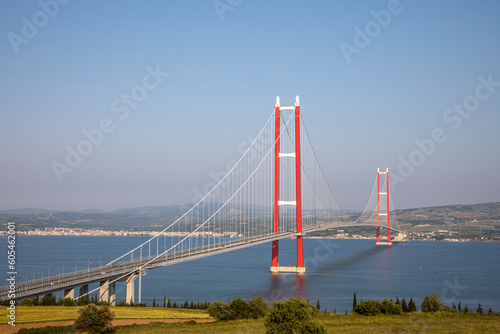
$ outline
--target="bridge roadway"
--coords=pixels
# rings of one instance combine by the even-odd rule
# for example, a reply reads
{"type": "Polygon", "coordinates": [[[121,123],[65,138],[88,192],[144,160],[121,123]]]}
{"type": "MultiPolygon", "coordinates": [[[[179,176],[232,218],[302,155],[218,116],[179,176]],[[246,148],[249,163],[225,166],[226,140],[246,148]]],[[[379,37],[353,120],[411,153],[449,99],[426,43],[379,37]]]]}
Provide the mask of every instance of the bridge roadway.
{"type": "MultiPolygon", "coordinates": [[[[3,286],[0,290],[0,300],[12,299],[19,300],[23,298],[39,295],[43,296],[64,290],[67,297],[74,298],[74,290],[71,295],[67,293],[75,288],[80,287],[80,296],[88,292],[88,285],[94,283],[111,282],[115,280],[128,283],[132,277],[132,291],[127,290],[127,300],[134,299],[133,290],[133,282],[137,276],[141,272],[159,267],[166,266],[240,249],[276,240],[294,237],[297,235],[295,231],[288,231],[279,233],[241,240],[236,240],[219,245],[207,246],[190,250],[178,251],[169,254],[166,259],[164,255],[158,257],[154,256],[116,264],[100,266],[96,268],[58,275],[45,278],[27,281],[16,285],[15,294],[15,298],[7,298],[10,292],[8,286],[3,286]],[[82,292],[82,287],[85,287],[82,292]]],[[[341,224],[336,223],[332,224],[325,224],[312,228],[304,229],[304,233],[333,228],[357,226],[372,227],[377,226],[362,224],[357,225],[341,224]]],[[[399,229],[391,228],[393,230],[402,233],[399,229]]],[[[382,228],[387,229],[387,227],[379,226],[382,228]]]]}

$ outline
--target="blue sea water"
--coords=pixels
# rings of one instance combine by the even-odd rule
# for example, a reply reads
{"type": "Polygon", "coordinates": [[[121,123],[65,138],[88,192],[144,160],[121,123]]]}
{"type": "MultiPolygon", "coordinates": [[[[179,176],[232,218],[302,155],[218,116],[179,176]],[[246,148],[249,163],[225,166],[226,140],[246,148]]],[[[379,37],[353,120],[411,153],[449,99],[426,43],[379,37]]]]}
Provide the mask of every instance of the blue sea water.
{"type": "MultiPolygon", "coordinates": [[[[297,296],[309,299],[314,305],[319,298],[322,308],[338,312],[351,311],[354,291],[358,300],[404,298],[408,301],[412,297],[419,305],[425,295],[438,293],[447,305],[461,304],[475,310],[480,302],[484,311],[491,307],[495,312],[500,312],[500,243],[472,243],[415,241],[401,242],[392,246],[376,246],[373,240],[304,239],[304,254],[307,273],[302,276],[291,274],[272,275],[269,271],[271,259],[271,243],[264,244],[170,266],[149,270],[142,278],[142,302],[151,303],[154,297],[162,303],[164,295],[173,302],[182,303],[186,300],[197,302],[221,300],[226,301],[239,297],[247,300],[260,295],[270,302],[276,300],[297,296]]],[[[140,237],[82,237],[60,236],[18,236],[16,244],[18,279],[20,281],[68,272],[105,264],[147,239],[140,237]]],[[[280,265],[296,264],[295,240],[280,240],[280,265]]],[[[125,300],[125,283],[116,283],[117,300],[125,300]]],[[[6,277],[7,268],[7,254],[0,263],[1,277],[6,277]]],[[[3,247],[7,253],[6,242],[0,242],[3,247]]],[[[136,280],[136,303],[138,295],[138,285],[136,280]]],[[[89,288],[98,288],[96,283],[89,288]]]]}

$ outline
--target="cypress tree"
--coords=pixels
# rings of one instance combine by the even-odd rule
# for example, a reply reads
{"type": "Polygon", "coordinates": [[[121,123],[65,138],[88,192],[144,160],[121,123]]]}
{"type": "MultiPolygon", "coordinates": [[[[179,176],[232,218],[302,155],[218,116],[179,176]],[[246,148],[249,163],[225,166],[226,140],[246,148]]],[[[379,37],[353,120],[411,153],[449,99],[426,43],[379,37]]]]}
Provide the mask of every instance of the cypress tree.
{"type": "Polygon", "coordinates": [[[355,293],[354,291],[353,304],[352,312],[354,312],[355,309],[357,305],[356,291],[355,293]]]}
{"type": "Polygon", "coordinates": [[[398,297],[396,297],[396,302],[395,303],[396,305],[400,305],[400,301],[398,297]]]}
{"type": "Polygon", "coordinates": [[[189,304],[188,300],[186,300],[183,306],[183,308],[187,309],[188,307],[189,309],[189,304]]]}
{"type": "Polygon", "coordinates": [[[465,314],[469,312],[469,308],[468,308],[467,304],[466,304],[463,310],[464,315],[465,314]]]}
{"type": "Polygon", "coordinates": [[[319,299],[317,301],[316,308],[319,312],[321,309],[321,307],[319,299]]]}
{"type": "Polygon", "coordinates": [[[207,309],[208,308],[208,304],[206,300],[204,304],[204,309],[207,309]]]}
{"type": "Polygon", "coordinates": [[[152,307],[156,307],[156,304],[155,297],[153,298],[152,307]]]}
{"type": "Polygon", "coordinates": [[[189,307],[190,309],[194,309],[195,308],[194,305],[193,300],[192,300],[189,307]]]}
{"type": "Polygon", "coordinates": [[[456,310],[456,306],[454,302],[453,302],[452,306],[452,310],[456,310]]]}
{"type": "Polygon", "coordinates": [[[493,314],[492,308],[489,308],[488,313],[489,314],[493,314]]]}
{"type": "Polygon", "coordinates": [[[480,303],[479,303],[478,307],[476,311],[476,313],[481,314],[483,313],[483,310],[480,303]]]}
{"type": "Polygon", "coordinates": [[[178,308],[178,306],[175,301],[172,306],[172,308],[178,308]]]}
{"type": "Polygon", "coordinates": [[[166,295],[164,295],[163,308],[166,308],[166,295]]]}
{"type": "Polygon", "coordinates": [[[403,298],[401,302],[402,311],[405,313],[408,313],[408,307],[406,302],[404,298],[403,298]]]}
{"type": "Polygon", "coordinates": [[[458,305],[458,312],[462,313],[460,312],[462,312],[461,306],[461,302],[459,302],[458,305]]]}
{"type": "Polygon", "coordinates": [[[169,308],[172,308],[172,305],[170,299],[168,299],[167,302],[167,306],[165,307],[169,308]]]}

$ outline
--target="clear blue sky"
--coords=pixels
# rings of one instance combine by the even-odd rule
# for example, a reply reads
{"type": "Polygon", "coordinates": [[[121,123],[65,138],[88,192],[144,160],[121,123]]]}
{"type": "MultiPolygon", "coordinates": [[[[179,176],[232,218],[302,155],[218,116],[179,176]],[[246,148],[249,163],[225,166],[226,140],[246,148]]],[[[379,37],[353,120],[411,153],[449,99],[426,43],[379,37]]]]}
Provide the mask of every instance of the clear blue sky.
{"type": "Polygon", "coordinates": [[[110,210],[126,207],[188,203],[193,197],[193,189],[201,188],[211,180],[209,173],[224,170],[228,161],[238,158],[238,145],[259,131],[272,111],[277,94],[284,104],[293,104],[295,95],[300,95],[302,112],[327,178],[343,207],[362,209],[367,202],[378,167],[389,167],[394,176],[406,175],[394,184],[393,195],[396,208],[500,201],[500,1],[493,1],[315,1],[104,1],[73,1],[55,6],[55,0],[42,0],[43,6],[35,1],[0,1],[0,209],[33,208],[76,210],[91,208],[110,210]],[[94,129],[107,117],[114,126],[71,173],[64,173],[61,183],[53,169],[54,160],[64,165],[68,146],[74,148],[85,138],[81,131],[94,129]],[[112,107],[113,102],[142,83],[148,68],[169,73],[159,84],[150,77],[148,95],[125,117],[123,101],[112,107]],[[437,128],[437,134],[425,153],[414,141],[429,139],[437,128]],[[454,105],[467,104],[465,112],[453,111],[454,105]]]}

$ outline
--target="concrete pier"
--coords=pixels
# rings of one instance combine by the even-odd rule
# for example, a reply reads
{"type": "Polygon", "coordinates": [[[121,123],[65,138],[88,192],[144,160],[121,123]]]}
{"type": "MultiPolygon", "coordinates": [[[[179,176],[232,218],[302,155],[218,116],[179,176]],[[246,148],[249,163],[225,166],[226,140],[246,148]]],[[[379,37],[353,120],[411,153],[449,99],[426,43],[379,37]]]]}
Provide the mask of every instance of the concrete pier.
{"type": "Polygon", "coordinates": [[[91,298],[90,297],[88,294],[88,284],[86,285],[84,285],[80,287],[79,292],[79,296],[80,298],[84,296],[85,294],[87,298],[91,298]]]}
{"type": "Polygon", "coordinates": [[[75,299],[75,295],[74,292],[75,294],[74,288],[70,289],[65,289],[64,292],[64,298],[70,298],[74,300],[75,299]]]}
{"type": "Polygon", "coordinates": [[[110,283],[110,279],[105,281],[101,281],[100,283],[99,298],[100,301],[108,302],[110,306],[116,306],[116,293],[115,282],[110,283]]]}
{"type": "Polygon", "coordinates": [[[271,273],[288,273],[305,274],[306,270],[306,268],[305,267],[285,266],[272,266],[270,269],[271,273]]]}

